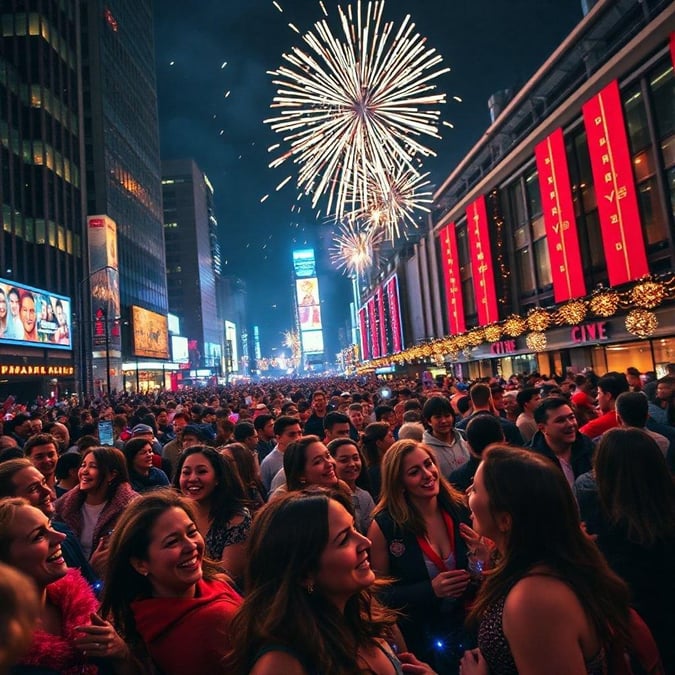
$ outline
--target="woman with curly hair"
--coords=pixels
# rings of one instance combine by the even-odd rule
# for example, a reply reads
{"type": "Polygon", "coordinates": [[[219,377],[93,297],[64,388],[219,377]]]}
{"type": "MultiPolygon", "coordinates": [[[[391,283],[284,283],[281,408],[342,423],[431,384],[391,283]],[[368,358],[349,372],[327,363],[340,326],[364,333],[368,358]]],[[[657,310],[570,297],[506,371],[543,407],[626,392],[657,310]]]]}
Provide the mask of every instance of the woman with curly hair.
{"type": "Polygon", "coordinates": [[[205,541],[207,556],[213,560],[222,561],[224,567],[235,580],[241,577],[244,565],[245,545],[252,522],[251,514],[246,505],[247,499],[243,485],[235,470],[221,454],[211,447],[198,445],[185,448],[179,459],[173,485],[187,498],[192,500],[198,529],[205,541]]]}
{"type": "MultiPolygon", "coordinates": [[[[368,560],[369,540],[355,529],[350,497],[338,491],[314,488],[283,494],[271,501],[258,515],[251,535],[246,575],[246,590],[244,603],[231,625],[234,652],[226,673],[258,675],[318,675],[325,672],[334,675],[353,675],[366,672],[378,675],[402,674],[401,663],[387,643],[395,629],[396,614],[379,605],[371,593],[376,581],[368,560]]],[[[403,662],[414,664],[418,674],[432,672],[411,655],[401,655],[403,662]]]]}

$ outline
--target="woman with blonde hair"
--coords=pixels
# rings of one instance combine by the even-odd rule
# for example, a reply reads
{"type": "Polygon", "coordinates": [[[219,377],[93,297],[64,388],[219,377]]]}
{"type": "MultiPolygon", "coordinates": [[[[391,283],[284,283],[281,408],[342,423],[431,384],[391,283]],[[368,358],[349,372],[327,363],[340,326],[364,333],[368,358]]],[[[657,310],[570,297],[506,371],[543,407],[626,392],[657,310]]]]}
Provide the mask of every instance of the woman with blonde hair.
{"type": "Polygon", "coordinates": [[[396,441],[387,451],[382,460],[382,495],[373,513],[373,521],[367,534],[372,541],[371,561],[377,576],[394,578],[394,582],[384,597],[387,605],[403,612],[400,627],[410,650],[441,672],[453,672],[470,638],[464,631],[465,605],[471,594],[466,538],[474,535],[469,527],[469,514],[462,494],[453,489],[441,474],[434,453],[427,445],[411,440],[396,441]]]}

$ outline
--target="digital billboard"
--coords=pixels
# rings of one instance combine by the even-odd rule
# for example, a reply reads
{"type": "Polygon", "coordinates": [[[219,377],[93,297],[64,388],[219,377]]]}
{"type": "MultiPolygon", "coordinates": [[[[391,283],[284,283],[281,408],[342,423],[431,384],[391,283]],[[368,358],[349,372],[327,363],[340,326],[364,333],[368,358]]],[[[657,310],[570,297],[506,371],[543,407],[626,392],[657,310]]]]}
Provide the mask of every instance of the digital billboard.
{"type": "Polygon", "coordinates": [[[317,330],[315,331],[303,331],[301,334],[302,349],[305,354],[318,353],[324,352],[323,334],[321,330],[317,330]]]}
{"type": "Polygon", "coordinates": [[[319,303],[319,295],[318,278],[309,278],[296,280],[296,289],[298,308],[298,316],[301,331],[322,329],[320,304],[319,303]]]}
{"type": "Polygon", "coordinates": [[[237,335],[236,324],[226,320],[225,323],[225,336],[227,347],[226,355],[228,371],[231,372],[237,372],[239,359],[238,355],[237,340],[237,335]]]}
{"type": "Polygon", "coordinates": [[[189,361],[188,339],[181,336],[173,335],[171,336],[172,354],[172,361],[175,363],[188,363],[189,361]]]}
{"type": "Polygon", "coordinates": [[[132,352],[134,356],[167,360],[169,356],[168,325],[167,317],[136,306],[132,306],[132,352]]]}
{"type": "Polygon", "coordinates": [[[316,263],[313,249],[301,249],[299,250],[294,250],[292,254],[293,256],[293,265],[296,278],[316,277],[316,263]]]}
{"type": "Polygon", "coordinates": [[[67,350],[72,350],[72,337],[70,324],[72,315],[70,298],[8,280],[0,279],[0,344],[6,344],[67,350]]]}

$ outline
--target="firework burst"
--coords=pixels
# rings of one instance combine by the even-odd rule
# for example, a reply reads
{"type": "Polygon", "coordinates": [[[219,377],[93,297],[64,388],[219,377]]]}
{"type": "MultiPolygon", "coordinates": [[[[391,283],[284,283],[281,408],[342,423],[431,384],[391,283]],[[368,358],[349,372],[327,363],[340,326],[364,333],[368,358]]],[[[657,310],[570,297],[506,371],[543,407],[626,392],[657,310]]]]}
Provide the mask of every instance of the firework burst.
{"type": "Polygon", "coordinates": [[[296,358],[300,355],[301,349],[301,345],[299,336],[297,332],[288,330],[283,333],[284,338],[283,345],[291,349],[292,358],[296,358]]]}
{"type": "Polygon", "coordinates": [[[376,228],[368,228],[360,227],[357,221],[351,219],[338,227],[333,239],[334,244],[329,251],[332,263],[339,269],[343,269],[347,274],[352,273],[361,274],[372,265],[375,250],[381,239],[381,231],[376,228]]]}
{"type": "Polygon", "coordinates": [[[378,230],[381,234],[381,238],[394,242],[403,232],[402,228],[406,223],[414,228],[418,226],[415,220],[415,211],[429,212],[427,205],[432,203],[432,192],[426,187],[430,185],[428,173],[420,174],[410,170],[399,167],[396,174],[388,174],[386,187],[384,190],[373,181],[369,181],[368,200],[365,207],[351,215],[367,223],[367,228],[378,230]]]}
{"type": "Polygon", "coordinates": [[[440,67],[442,57],[428,47],[408,15],[397,31],[392,22],[383,22],[384,1],[370,1],[364,14],[359,0],[355,10],[338,8],[341,26],[340,38],[333,34],[326,20],[321,20],[303,37],[305,48],[296,47],[282,57],[286,63],[272,73],[277,90],[272,107],[281,110],[280,115],[264,121],[282,136],[289,149],[269,165],[275,168],[290,159],[298,165],[297,187],[306,195],[311,195],[313,208],[324,195],[327,199],[327,213],[339,220],[373,202],[369,195],[374,186],[378,194],[386,194],[390,187],[390,176],[407,171],[414,173],[413,157],[434,155],[419,139],[424,135],[439,138],[440,113],[431,107],[445,102],[445,94],[437,93],[432,81],[450,69],[440,67]]]}

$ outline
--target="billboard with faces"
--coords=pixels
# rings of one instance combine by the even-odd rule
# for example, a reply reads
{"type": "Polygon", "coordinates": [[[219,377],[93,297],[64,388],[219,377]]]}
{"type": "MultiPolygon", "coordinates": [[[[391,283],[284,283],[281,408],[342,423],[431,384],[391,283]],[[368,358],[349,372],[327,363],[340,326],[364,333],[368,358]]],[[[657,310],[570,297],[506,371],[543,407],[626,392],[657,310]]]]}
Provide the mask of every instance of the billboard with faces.
{"type": "Polygon", "coordinates": [[[15,345],[66,350],[72,350],[71,307],[71,298],[5,279],[0,279],[0,344],[15,345]]]}

